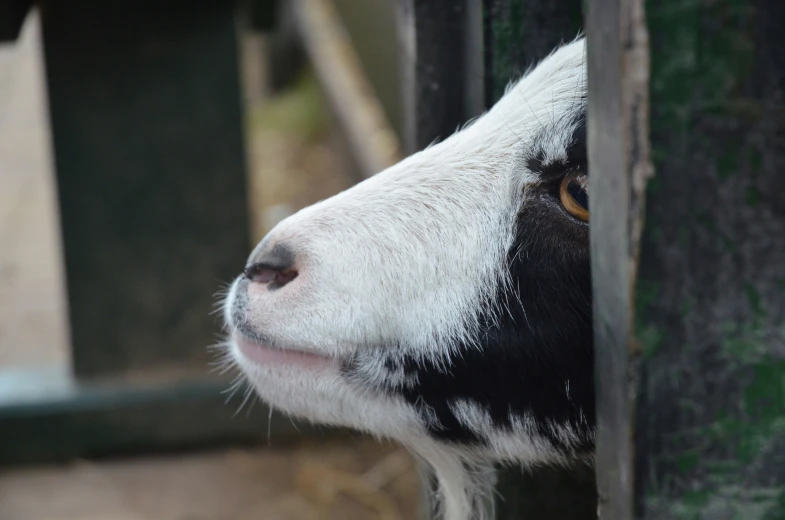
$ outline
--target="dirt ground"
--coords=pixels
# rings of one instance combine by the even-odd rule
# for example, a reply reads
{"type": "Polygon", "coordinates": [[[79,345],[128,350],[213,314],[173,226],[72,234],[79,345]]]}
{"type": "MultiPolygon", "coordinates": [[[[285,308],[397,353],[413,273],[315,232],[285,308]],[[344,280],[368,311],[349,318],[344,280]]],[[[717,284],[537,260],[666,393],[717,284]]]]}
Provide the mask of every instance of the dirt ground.
{"type": "MultiPolygon", "coordinates": [[[[225,449],[204,453],[74,463],[62,466],[38,467],[0,471],[0,520],[232,520],[415,519],[419,484],[411,458],[400,447],[382,444],[359,435],[346,441],[312,442],[298,446],[225,449]]],[[[34,366],[64,366],[68,361],[68,340],[56,204],[36,17],[27,22],[21,41],[0,47],[0,368],[34,366]]],[[[313,81],[305,78],[296,89],[271,102],[258,92],[246,97],[253,230],[257,238],[288,214],[351,185],[345,162],[336,153],[325,110],[313,81]]],[[[246,67],[247,84],[263,84],[263,72],[254,66],[246,67]]],[[[255,40],[244,48],[259,49],[255,40]]],[[[246,56],[258,65],[252,52],[246,56]]]]}
{"type": "Polygon", "coordinates": [[[415,518],[417,489],[409,456],[399,448],[384,446],[370,440],[358,440],[351,443],[333,443],[282,449],[261,448],[246,450],[236,449],[207,453],[96,462],[83,461],[66,466],[17,470],[0,475],[0,517],[4,520],[322,520],[331,519],[372,520],[406,520],[415,518]]]}

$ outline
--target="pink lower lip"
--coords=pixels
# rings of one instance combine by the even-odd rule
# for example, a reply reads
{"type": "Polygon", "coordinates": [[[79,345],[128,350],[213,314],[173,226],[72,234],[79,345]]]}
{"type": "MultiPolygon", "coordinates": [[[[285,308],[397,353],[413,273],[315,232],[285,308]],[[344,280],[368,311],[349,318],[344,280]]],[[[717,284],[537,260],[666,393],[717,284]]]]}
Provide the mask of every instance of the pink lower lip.
{"type": "Polygon", "coordinates": [[[300,351],[286,350],[270,347],[252,340],[241,334],[236,333],[233,338],[239,350],[247,357],[258,364],[265,365],[280,365],[318,367],[334,366],[334,359],[328,357],[300,351]]]}

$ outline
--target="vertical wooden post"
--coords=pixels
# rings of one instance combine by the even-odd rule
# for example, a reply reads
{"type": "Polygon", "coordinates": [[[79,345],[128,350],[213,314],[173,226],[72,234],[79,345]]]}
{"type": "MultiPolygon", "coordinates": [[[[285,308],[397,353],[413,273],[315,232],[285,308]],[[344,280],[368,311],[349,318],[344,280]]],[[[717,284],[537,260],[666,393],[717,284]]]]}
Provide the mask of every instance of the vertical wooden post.
{"type": "Polygon", "coordinates": [[[41,1],[44,46],[66,266],[74,366],[78,376],[102,375],[190,362],[202,368],[208,359],[205,347],[215,342],[219,324],[209,318],[219,282],[230,280],[244,263],[251,240],[248,223],[234,2],[169,2],[164,6],[125,0],[105,2],[41,1]]]}
{"type": "Polygon", "coordinates": [[[591,209],[590,233],[593,289],[597,416],[597,437],[596,466],[599,516],[604,520],[626,520],[632,518],[633,454],[631,428],[633,383],[629,380],[635,357],[632,324],[633,294],[646,179],[650,172],[648,146],[648,43],[643,11],[643,0],[599,0],[589,3],[587,17],[588,95],[588,150],[590,177],[591,209]]]}
{"type": "Polygon", "coordinates": [[[484,22],[485,88],[486,104],[489,108],[502,96],[508,82],[521,76],[528,68],[547,56],[559,44],[569,41],[577,37],[583,25],[582,0],[482,0],[484,9],[484,22]]]}
{"type": "MultiPolygon", "coordinates": [[[[410,154],[429,146],[435,139],[444,139],[456,131],[459,126],[478,113],[470,113],[467,101],[475,98],[470,94],[477,92],[476,60],[467,60],[467,47],[455,44],[476,37],[476,32],[469,29],[470,14],[476,13],[476,9],[468,9],[467,0],[398,0],[398,23],[403,105],[403,145],[406,153],[410,154]]],[[[482,106],[473,106],[473,110],[479,111],[482,106]]]]}
{"type": "Polygon", "coordinates": [[[47,367],[0,373],[0,465],[65,461],[76,458],[199,448],[230,443],[283,439],[313,432],[307,423],[293,424],[260,404],[245,419],[234,416],[244,397],[224,395],[230,380],[208,371],[206,346],[216,341],[220,321],[210,318],[215,290],[238,273],[250,251],[239,82],[235,1],[190,2],[179,0],[161,3],[126,0],[107,2],[39,0],[68,286],[75,375],[47,367]]]}

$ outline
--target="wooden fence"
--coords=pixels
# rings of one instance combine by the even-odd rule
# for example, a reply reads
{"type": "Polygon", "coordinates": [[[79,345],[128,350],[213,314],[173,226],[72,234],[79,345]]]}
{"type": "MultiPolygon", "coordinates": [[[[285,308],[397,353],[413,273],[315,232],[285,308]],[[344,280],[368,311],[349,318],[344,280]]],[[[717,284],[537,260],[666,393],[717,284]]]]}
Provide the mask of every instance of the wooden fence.
{"type": "MultiPolygon", "coordinates": [[[[782,520],[785,516],[785,173],[785,55],[779,45],[785,20],[785,4],[780,0],[397,0],[404,153],[411,153],[448,134],[499,98],[507,82],[584,28],[588,39],[589,118],[588,129],[592,208],[591,244],[594,293],[597,407],[597,471],[542,470],[525,476],[509,470],[500,473],[497,519],[539,518],[625,520],[782,520]]],[[[59,397],[0,404],[0,462],[46,460],[126,449],[243,438],[267,423],[229,420],[233,409],[215,396],[224,383],[190,377],[188,371],[148,381],[126,381],[114,375],[190,358],[192,367],[206,361],[191,346],[211,342],[212,329],[203,325],[215,279],[228,279],[245,259],[248,244],[233,2],[172,2],[175,15],[128,0],[96,3],[41,0],[54,147],[60,194],[76,378],[59,397]],[[208,186],[211,209],[172,205],[168,192],[208,186]],[[132,224],[118,218],[141,174],[149,181],[134,203],[146,205],[146,217],[132,224]],[[156,144],[163,130],[181,134],[182,161],[168,162],[156,144]],[[158,101],[168,84],[190,93],[158,101]],[[213,57],[211,68],[183,66],[206,55],[213,57]],[[146,305],[152,290],[167,297],[161,304],[146,305]],[[99,388],[90,382],[97,375],[111,382],[99,388]],[[113,31],[113,47],[104,46],[104,32],[113,31]],[[129,88],[139,94],[132,106],[127,103],[129,88]],[[53,428],[68,442],[50,440],[53,428]],[[147,59],[144,74],[133,66],[147,59]],[[207,101],[215,110],[198,110],[207,101]],[[25,449],[13,439],[28,439],[25,449]]],[[[14,37],[20,10],[30,2],[0,1],[0,37],[14,37]]],[[[395,156],[391,155],[365,153],[364,165],[376,165],[395,156]]],[[[373,116],[356,128],[373,128],[373,116]]]]}

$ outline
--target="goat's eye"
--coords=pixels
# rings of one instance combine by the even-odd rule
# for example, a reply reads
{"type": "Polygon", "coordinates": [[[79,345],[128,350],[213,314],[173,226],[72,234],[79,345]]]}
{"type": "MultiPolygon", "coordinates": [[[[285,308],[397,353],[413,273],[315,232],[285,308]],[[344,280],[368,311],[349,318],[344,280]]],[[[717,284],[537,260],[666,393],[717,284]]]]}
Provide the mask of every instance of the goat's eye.
{"type": "Polygon", "coordinates": [[[560,187],[560,199],[565,209],[573,216],[583,221],[589,221],[588,184],[588,178],[585,174],[577,173],[566,176],[562,181],[560,187]]]}

